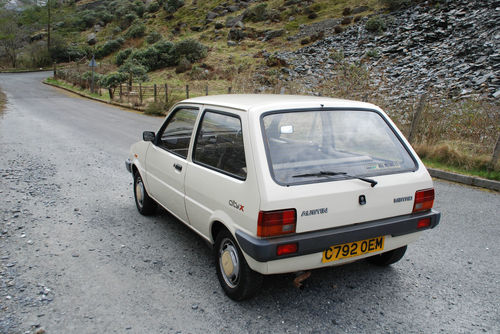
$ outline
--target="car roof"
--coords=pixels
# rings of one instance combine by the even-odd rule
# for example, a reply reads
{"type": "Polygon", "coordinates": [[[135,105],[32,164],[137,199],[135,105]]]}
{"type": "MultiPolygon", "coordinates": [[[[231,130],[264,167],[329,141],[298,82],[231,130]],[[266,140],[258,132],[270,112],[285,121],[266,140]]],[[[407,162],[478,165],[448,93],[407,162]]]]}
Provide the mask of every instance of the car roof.
{"type": "Polygon", "coordinates": [[[318,108],[322,107],[331,108],[353,108],[380,109],[374,105],[369,103],[347,100],[326,97],[322,97],[299,95],[288,95],[256,94],[228,94],[224,95],[202,96],[184,100],[179,103],[199,104],[217,106],[243,110],[247,111],[256,110],[281,110],[303,108],[318,108]]]}

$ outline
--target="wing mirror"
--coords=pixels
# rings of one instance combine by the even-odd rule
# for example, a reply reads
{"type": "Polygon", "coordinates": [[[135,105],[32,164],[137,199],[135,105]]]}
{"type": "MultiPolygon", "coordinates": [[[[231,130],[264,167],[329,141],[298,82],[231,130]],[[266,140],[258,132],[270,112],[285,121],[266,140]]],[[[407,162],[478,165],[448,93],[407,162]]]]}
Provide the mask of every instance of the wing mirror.
{"type": "Polygon", "coordinates": [[[149,141],[153,142],[155,138],[155,133],[151,131],[144,131],[143,134],[143,140],[145,141],[149,141]]]}

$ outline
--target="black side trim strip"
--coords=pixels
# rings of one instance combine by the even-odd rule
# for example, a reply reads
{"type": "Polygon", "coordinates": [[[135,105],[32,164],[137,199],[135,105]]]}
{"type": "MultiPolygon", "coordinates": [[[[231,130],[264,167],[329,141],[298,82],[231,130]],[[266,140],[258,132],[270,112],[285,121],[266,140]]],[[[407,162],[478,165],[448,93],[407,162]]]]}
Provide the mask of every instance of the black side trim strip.
{"type": "Polygon", "coordinates": [[[395,217],[324,230],[309,232],[287,236],[269,239],[260,239],[249,235],[239,230],[236,231],[236,237],[241,249],[257,261],[262,262],[290,257],[310,254],[323,251],[329,247],[334,245],[357,241],[385,235],[399,236],[421,231],[426,229],[433,228],[439,224],[441,214],[434,210],[426,212],[395,217]],[[287,256],[276,256],[276,247],[281,244],[294,243],[298,243],[298,252],[287,256]],[[430,217],[431,223],[429,227],[417,229],[418,220],[430,217]]]}

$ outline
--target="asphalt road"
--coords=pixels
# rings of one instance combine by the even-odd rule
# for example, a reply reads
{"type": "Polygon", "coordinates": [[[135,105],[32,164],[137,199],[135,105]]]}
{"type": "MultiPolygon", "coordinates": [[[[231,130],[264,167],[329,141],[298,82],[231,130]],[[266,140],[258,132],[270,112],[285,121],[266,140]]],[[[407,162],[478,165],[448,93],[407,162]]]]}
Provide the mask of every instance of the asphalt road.
{"type": "Polygon", "coordinates": [[[0,88],[7,94],[8,104],[0,119],[0,333],[64,333],[430,333],[500,333],[500,194],[440,181],[435,182],[437,197],[434,207],[442,212],[442,221],[438,227],[410,246],[404,259],[389,268],[378,268],[363,261],[340,267],[313,271],[302,290],[292,287],[293,274],[266,277],[261,294],[249,301],[236,304],[225,296],[218,283],[210,250],[200,238],[164,211],[148,219],[137,213],[132,196],[131,177],[123,166],[129,146],[140,138],[143,130],[157,130],[162,120],[82,99],[40,83],[50,73],[0,74],[0,88]]]}

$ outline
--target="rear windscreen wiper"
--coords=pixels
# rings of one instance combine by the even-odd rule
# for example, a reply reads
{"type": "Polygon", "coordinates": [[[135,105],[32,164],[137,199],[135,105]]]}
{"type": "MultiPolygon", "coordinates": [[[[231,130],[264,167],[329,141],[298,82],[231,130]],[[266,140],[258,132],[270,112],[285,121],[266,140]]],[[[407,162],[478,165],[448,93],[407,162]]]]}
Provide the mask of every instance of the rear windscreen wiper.
{"type": "Polygon", "coordinates": [[[314,173],[310,173],[294,175],[293,177],[295,178],[302,177],[326,177],[330,176],[343,175],[351,178],[355,178],[371,184],[371,187],[374,187],[378,182],[372,179],[362,177],[354,176],[344,172],[319,171],[321,172],[314,173]]]}

